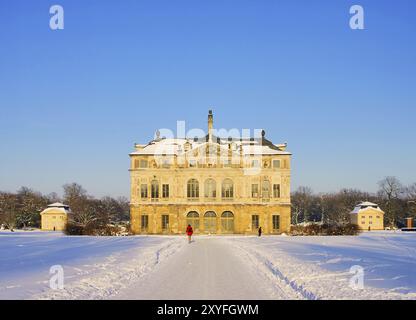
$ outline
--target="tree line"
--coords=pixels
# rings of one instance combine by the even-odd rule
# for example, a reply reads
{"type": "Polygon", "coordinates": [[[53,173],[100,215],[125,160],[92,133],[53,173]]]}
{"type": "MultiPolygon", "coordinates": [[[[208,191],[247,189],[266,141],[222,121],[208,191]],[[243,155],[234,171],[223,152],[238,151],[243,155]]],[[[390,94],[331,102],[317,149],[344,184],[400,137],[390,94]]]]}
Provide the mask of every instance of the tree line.
{"type": "Polygon", "coordinates": [[[292,192],[292,224],[296,225],[301,223],[318,222],[328,224],[341,224],[349,222],[349,214],[358,203],[362,201],[369,201],[378,204],[385,213],[385,226],[394,227],[405,227],[406,217],[416,217],[416,183],[406,186],[401,183],[396,177],[386,177],[378,183],[378,191],[375,193],[370,193],[354,189],[343,189],[338,192],[328,193],[314,193],[310,187],[301,186],[296,191],[292,192]]]}
{"type": "MultiPolygon", "coordinates": [[[[0,225],[12,230],[16,228],[40,228],[40,214],[50,203],[62,202],[70,207],[72,212],[69,218],[71,225],[84,229],[92,228],[97,229],[103,228],[107,225],[114,224],[129,223],[129,201],[126,197],[113,198],[108,196],[98,199],[90,195],[80,184],[72,183],[63,185],[63,197],[61,198],[55,193],[44,195],[27,187],[22,187],[16,193],[0,192],[0,225]]],[[[409,186],[405,186],[395,177],[386,177],[378,183],[380,189],[374,194],[354,189],[343,189],[338,192],[328,193],[314,193],[310,187],[303,186],[292,192],[292,225],[311,222],[320,222],[326,224],[344,224],[349,222],[349,214],[360,201],[368,201],[377,203],[385,213],[385,225],[392,227],[401,227],[405,225],[405,218],[411,216],[416,218],[416,182],[409,186]]]]}
{"type": "Polygon", "coordinates": [[[93,225],[103,225],[124,223],[129,221],[129,200],[124,197],[114,198],[107,196],[100,199],[97,199],[90,195],[80,184],[73,183],[63,185],[63,197],[61,198],[55,193],[44,195],[27,187],[21,187],[16,193],[6,192],[0,192],[0,224],[6,228],[11,230],[19,228],[40,228],[41,219],[40,214],[49,204],[61,202],[67,205],[72,209],[69,218],[70,222],[84,228],[93,225]]]}

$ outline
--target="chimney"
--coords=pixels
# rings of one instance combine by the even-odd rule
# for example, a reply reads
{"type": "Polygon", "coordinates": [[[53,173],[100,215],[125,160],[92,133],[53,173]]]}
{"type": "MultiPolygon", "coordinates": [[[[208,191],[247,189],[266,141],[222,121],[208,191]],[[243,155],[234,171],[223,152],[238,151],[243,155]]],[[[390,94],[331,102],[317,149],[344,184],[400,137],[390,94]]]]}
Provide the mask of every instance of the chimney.
{"type": "Polygon", "coordinates": [[[212,138],[213,122],[213,114],[212,110],[209,110],[208,119],[208,132],[209,142],[212,142],[212,138]]]}

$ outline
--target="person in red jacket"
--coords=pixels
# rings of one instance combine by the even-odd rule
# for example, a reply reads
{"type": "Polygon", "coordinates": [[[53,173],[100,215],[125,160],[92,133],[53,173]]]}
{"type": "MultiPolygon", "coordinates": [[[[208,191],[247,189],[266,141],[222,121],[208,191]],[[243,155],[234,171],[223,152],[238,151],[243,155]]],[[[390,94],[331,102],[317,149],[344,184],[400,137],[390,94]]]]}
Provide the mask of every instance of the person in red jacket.
{"type": "Polygon", "coordinates": [[[186,228],[186,233],[188,237],[188,242],[191,243],[191,238],[193,234],[193,230],[191,225],[188,225],[187,230],[186,228]]]}

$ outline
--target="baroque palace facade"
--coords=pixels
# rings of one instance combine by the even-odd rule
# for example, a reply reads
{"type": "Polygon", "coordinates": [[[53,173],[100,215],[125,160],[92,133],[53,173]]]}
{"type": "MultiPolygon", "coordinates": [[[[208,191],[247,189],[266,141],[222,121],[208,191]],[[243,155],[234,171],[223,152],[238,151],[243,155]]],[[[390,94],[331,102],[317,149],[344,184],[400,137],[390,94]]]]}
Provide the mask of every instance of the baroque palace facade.
{"type": "Polygon", "coordinates": [[[197,234],[255,234],[261,226],[264,234],[278,234],[289,231],[291,210],[290,201],[290,164],[291,154],[286,151],[286,144],[276,145],[266,139],[264,130],[259,138],[219,138],[214,135],[212,110],[208,116],[208,135],[203,138],[190,138],[177,139],[161,138],[159,133],[154,140],[145,145],[135,144],[135,151],[130,154],[131,162],[130,172],[131,178],[131,226],[134,234],[177,234],[184,233],[189,223],[197,234]]]}

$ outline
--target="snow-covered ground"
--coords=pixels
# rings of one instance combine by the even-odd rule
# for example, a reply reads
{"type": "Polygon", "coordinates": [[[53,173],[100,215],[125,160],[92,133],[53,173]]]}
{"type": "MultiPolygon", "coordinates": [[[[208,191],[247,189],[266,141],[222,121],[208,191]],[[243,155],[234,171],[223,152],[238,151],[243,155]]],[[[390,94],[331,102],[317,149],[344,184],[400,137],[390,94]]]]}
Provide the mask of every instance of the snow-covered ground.
{"type": "Polygon", "coordinates": [[[156,236],[152,237],[139,236],[135,237],[86,237],[66,236],[60,233],[52,232],[0,232],[0,299],[104,299],[129,286],[130,283],[151,272],[155,265],[162,263],[169,255],[178,251],[184,244],[181,238],[156,236]],[[53,290],[49,289],[50,268],[55,265],[62,265],[64,272],[64,290],[53,290]]]}
{"type": "Polygon", "coordinates": [[[416,234],[397,232],[379,232],[365,233],[357,237],[296,237],[274,236],[266,237],[222,236],[197,236],[192,244],[188,245],[184,237],[172,236],[100,237],[69,237],[54,232],[0,232],[0,299],[416,299],[416,234]],[[65,287],[62,291],[49,289],[49,270],[52,265],[62,265],[65,275],[65,287]],[[364,288],[356,290],[350,284],[352,266],[360,266],[364,272],[364,288]]]}

